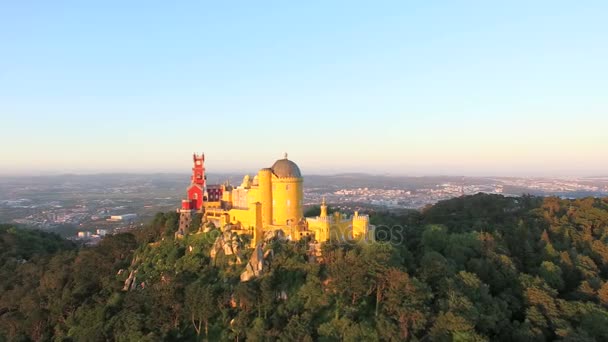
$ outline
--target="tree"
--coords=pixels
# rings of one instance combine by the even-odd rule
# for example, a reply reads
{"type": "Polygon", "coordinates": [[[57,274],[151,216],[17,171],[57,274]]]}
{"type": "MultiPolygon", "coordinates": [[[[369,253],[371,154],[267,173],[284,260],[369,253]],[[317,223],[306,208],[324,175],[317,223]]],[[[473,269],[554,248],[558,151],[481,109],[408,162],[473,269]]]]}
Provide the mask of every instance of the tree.
{"type": "Polygon", "coordinates": [[[198,232],[201,227],[202,222],[203,214],[199,213],[196,213],[193,217],[189,229],[189,233],[194,233],[198,232]]]}
{"type": "Polygon", "coordinates": [[[608,282],[604,282],[602,286],[598,292],[598,297],[600,301],[600,303],[606,307],[608,307],[608,282]]]}
{"type": "Polygon", "coordinates": [[[209,332],[209,320],[216,314],[217,309],[214,292],[211,285],[199,282],[195,282],[186,288],[185,302],[186,304],[186,312],[191,323],[196,332],[200,337],[201,329],[203,325],[206,338],[209,332]]]}
{"type": "Polygon", "coordinates": [[[392,322],[397,326],[396,332],[400,339],[407,340],[414,334],[423,330],[428,320],[429,309],[427,305],[432,296],[430,289],[424,284],[415,279],[411,279],[407,273],[394,268],[391,268],[385,273],[378,291],[377,300],[381,305],[382,313],[387,317],[383,319],[387,322],[392,322]]]}
{"type": "Polygon", "coordinates": [[[179,214],[176,212],[170,212],[166,214],[166,218],[164,226],[164,233],[163,235],[168,237],[173,236],[174,233],[178,230],[179,226],[179,214]]]}
{"type": "Polygon", "coordinates": [[[560,267],[549,261],[544,261],[541,265],[539,272],[540,277],[550,286],[555,289],[560,290],[564,289],[564,281],[562,277],[562,271],[560,267]]]}
{"type": "Polygon", "coordinates": [[[425,253],[420,262],[420,275],[423,280],[429,284],[433,286],[438,287],[441,280],[445,279],[446,276],[452,275],[454,270],[447,259],[442,255],[434,251],[425,253]]]}
{"type": "Polygon", "coordinates": [[[446,227],[439,225],[431,225],[426,227],[422,235],[422,245],[429,251],[434,251],[439,253],[443,253],[444,249],[448,246],[448,239],[449,239],[446,227]]]}
{"type": "Polygon", "coordinates": [[[430,330],[429,335],[433,341],[487,341],[486,338],[476,333],[474,329],[474,325],[463,318],[450,312],[445,313],[440,313],[435,322],[430,330]]]}

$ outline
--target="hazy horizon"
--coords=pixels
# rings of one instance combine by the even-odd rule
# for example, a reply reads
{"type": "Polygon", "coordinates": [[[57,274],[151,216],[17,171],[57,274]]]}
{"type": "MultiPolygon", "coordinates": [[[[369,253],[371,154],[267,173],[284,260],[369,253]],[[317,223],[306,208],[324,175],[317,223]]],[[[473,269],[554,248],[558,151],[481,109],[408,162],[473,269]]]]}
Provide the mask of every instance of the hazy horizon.
{"type": "MultiPolygon", "coordinates": [[[[608,174],[560,173],[553,174],[533,173],[526,174],[488,173],[472,173],[468,174],[462,173],[434,173],[398,172],[346,171],[315,171],[302,174],[304,177],[317,176],[334,176],[357,175],[397,177],[460,177],[483,178],[572,178],[608,178],[608,174]]],[[[72,176],[137,175],[174,175],[183,176],[187,178],[191,176],[191,170],[188,168],[183,170],[108,170],[102,171],[88,170],[54,171],[50,170],[39,172],[24,172],[20,173],[0,172],[0,178],[41,177],[72,176]]],[[[256,173],[258,169],[226,170],[206,170],[211,177],[218,174],[221,175],[242,176],[246,174],[252,175],[256,173]]]]}
{"type": "Polygon", "coordinates": [[[358,172],[379,174],[501,176],[567,176],[608,174],[608,105],[606,101],[608,45],[603,43],[608,35],[607,4],[601,1],[580,3],[548,1],[472,2],[447,3],[341,2],[274,3],[265,7],[255,3],[165,3],[104,1],[100,3],[18,2],[0,4],[0,55],[1,174],[128,172],[188,172],[193,151],[207,153],[209,172],[241,172],[269,166],[286,151],[305,174],[358,172]]]}

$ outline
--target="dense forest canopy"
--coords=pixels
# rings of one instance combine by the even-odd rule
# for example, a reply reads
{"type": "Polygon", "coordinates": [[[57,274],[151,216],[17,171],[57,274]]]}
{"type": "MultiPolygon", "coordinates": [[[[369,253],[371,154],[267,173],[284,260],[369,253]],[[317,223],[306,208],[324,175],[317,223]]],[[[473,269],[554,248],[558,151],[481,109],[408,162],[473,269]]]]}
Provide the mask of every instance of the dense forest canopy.
{"type": "MultiPolygon", "coordinates": [[[[371,217],[377,227],[375,243],[334,243],[323,246],[321,262],[311,262],[307,242],[290,243],[272,239],[265,248],[273,254],[263,275],[242,283],[239,277],[244,267],[231,255],[209,256],[217,231],[187,235],[184,239],[174,239],[178,218],[175,213],[159,213],[148,226],[135,232],[108,236],[98,246],[81,249],[52,234],[0,225],[0,341],[126,341],[191,340],[372,341],[376,340],[445,341],[608,341],[608,198],[570,200],[526,196],[517,198],[480,194],[441,202],[422,211],[404,215],[379,213],[371,217]],[[125,281],[135,274],[137,281],[125,288],[125,281]]],[[[251,249],[242,256],[248,260],[251,249]]]]}

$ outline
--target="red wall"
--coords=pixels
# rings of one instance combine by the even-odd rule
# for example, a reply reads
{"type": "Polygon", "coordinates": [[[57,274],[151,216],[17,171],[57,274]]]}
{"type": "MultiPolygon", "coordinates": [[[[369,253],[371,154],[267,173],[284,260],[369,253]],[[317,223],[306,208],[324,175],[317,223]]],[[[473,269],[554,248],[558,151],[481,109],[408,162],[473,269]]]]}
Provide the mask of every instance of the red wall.
{"type": "Polygon", "coordinates": [[[195,209],[200,210],[203,204],[203,196],[202,189],[196,186],[192,186],[188,191],[188,199],[191,200],[193,207],[192,209],[195,209]]]}

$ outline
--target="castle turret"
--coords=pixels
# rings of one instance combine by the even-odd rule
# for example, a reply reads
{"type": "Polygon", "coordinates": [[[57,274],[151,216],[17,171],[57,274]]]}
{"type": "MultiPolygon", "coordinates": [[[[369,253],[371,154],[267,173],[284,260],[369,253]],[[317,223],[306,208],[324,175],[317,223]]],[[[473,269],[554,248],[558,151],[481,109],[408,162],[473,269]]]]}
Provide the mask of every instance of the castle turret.
{"type": "Polygon", "coordinates": [[[201,210],[203,206],[205,200],[204,196],[206,189],[205,190],[206,183],[206,179],[204,163],[204,154],[199,155],[195,153],[193,156],[193,164],[191,180],[191,184],[187,190],[188,200],[190,200],[192,204],[191,209],[196,210],[201,210]]]}
{"type": "Polygon", "coordinates": [[[323,197],[322,202],[320,208],[320,217],[327,217],[327,215],[328,209],[326,204],[325,197],[323,197]]]}
{"type": "Polygon", "coordinates": [[[303,181],[299,167],[294,162],[287,159],[287,153],[283,159],[277,160],[273,165],[271,169],[273,174],[272,181],[272,196],[273,210],[272,214],[273,224],[280,225],[293,225],[300,221],[303,216],[303,209],[302,205],[303,199],[303,192],[302,183],[303,181]]]}
{"type": "Polygon", "coordinates": [[[177,210],[180,214],[180,218],[178,230],[176,233],[177,236],[183,236],[188,233],[193,216],[196,211],[202,210],[205,201],[206,185],[206,178],[204,164],[204,154],[199,155],[195,153],[193,155],[193,165],[192,170],[191,183],[187,190],[187,199],[183,200],[181,207],[177,210]]]}
{"type": "Polygon", "coordinates": [[[369,226],[369,215],[359,215],[359,211],[355,211],[354,215],[352,219],[352,238],[357,240],[362,239],[366,239],[368,234],[369,226]]]}
{"type": "Polygon", "coordinates": [[[259,201],[254,204],[255,216],[255,225],[253,228],[253,236],[251,242],[251,247],[254,248],[261,242],[262,242],[264,238],[262,212],[262,205],[259,201]]]}
{"type": "Polygon", "coordinates": [[[259,198],[262,205],[262,225],[265,227],[273,223],[273,219],[272,215],[273,209],[272,205],[273,201],[272,196],[272,170],[268,168],[264,168],[258,172],[258,178],[259,198]]]}

